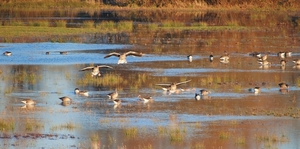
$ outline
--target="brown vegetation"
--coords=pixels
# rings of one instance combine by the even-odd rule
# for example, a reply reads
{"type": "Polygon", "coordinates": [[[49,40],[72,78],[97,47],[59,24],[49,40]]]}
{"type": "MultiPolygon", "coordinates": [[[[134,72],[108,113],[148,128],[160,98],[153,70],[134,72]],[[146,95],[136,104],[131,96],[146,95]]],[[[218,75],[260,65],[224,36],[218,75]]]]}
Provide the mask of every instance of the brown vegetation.
{"type": "Polygon", "coordinates": [[[176,0],[163,0],[165,1],[157,0],[67,0],[69,1],[63,0],[54,0],[50,1],[42,0],[0,0],[0,7],[9,8],[71,8],[94,7],[105,7],[110,6],[127,7],[131,7],[135,8],[139,7],[156,8],[179,8],[177,7],[184,8],[205,8],[209,7],[236,8],[273,8],[271,9],[278,8],[299,8],[300,4],[298,1],[294,0],[234,0],[176,0]]]}

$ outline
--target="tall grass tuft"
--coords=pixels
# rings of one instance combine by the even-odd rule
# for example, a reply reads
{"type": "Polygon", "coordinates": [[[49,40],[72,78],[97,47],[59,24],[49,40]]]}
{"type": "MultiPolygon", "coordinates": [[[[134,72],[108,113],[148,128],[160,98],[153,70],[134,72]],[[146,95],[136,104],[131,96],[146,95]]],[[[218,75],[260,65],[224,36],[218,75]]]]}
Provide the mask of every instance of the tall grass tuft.
{"type": "Polygon", "coordinates": [[[67,23],[67,21],[65,20],[59,20],[55,22],[57,28],[58,27],[66,27],[67,23]]]}
{"type": "Polygon", "coordinates": [[[116,25],[113,21],[104,21],[96,25],[96,28],[98,28],[102,30],[114,30],[116,25]]]}
{"type": "Polygon", "coordinates": [[[6,131],[14,131],[15,127],[15,121],[12,119],[0,119],[0,131],[3,131],[1,132],[6,131]]]}
{"type": "Polygon", "coordinates": [[[118,22],[117,25],[117,29],[120,31],[130,31],[131,32],[133,28],[133,22],[131,21],[120,21],[122,22],[118,22]]]}
{"type": "Polygon", "coordinates": [[[85,28],[94,28],[95,26],[94,21],[90,20],[86,21],[84,21],[82,26],[85,28]]]}

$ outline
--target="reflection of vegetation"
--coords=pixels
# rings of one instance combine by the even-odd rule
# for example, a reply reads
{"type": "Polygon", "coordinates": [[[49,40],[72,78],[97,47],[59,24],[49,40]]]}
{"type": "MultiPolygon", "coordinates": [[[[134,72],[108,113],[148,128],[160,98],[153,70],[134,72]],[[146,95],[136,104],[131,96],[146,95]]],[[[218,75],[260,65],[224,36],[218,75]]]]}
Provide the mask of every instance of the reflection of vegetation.
{"type": "Polygon", "coordinates": [[[0,119],[0,130],[3,131],[13,131],[15,128],[15,121],[12,119],[0,119]]]}
{"type": "Polygon", "coordinates": [[[124,134],[128,137],[132,138],[136,136],[138,132],[138,129],[136,128],[127,128],[124,130],[124,134]]]}
{"type": "Polygon", "coordinates": [[[96,142],[100,141],[100,138],[98,134],[96,133],[92,133],[94,134],[90,134],[89,137],[92,142],[96,142]]]}
{"type": "Polygon", "coordinates": [[[280,137],[274,134],[264,134],[266,135],[261,134],[263,135],[258,135],[254,136],[256,137],[256,140],[266,142],[275,142],[273,143],[278,142],[288,142],[289,140],[289,138],[287,136],[283,135],[280,136],[280,137]]]}
{"type": "Polygon", "coordinates": [[[219,134],[219,138],[222,139],[228,139],[230,135],[229,132],[227,132],[221,131],[219,134]]]}
{"type": "Polygon", "coordinates": [[[69,130],[73,130],[80,127],[80,126],[77,125],[70,122],[65,123],[67,124],[63,124],[51,127],[51,130],[55,130],[53,131],[65,129],[69,130]]]}
{"type": "Polygon", "coordinates": [[[236,144],[239,145],[245,145],[246,142],[245,139],[246,141],[245,137],[238,137],[235,141],[236,144]]]}
{"type": "Polygon", "coordinates": [[[36,129],[42,128],[45,126],[42,124],[37,120],[31,119],[27,119],[25,125],[25,130],[28,131],[32,131],[36,129]]]}
{"type": "Polygon", "coordinates": [[[80,85],[85,85],[83,86],[92,85],[101,85],[110,86],[117,85],[121,82],[125,85],[129,83],[122,77],[120,75],[111,73],[105,74],[101,78],[93,77],[88,73],[83,77],[84,78],[78,80],[77,83],[80,85]]]}
{"type": "Polygon", "coordinates": [[[179,142],[183,141],[183,140],[185,136],[184,135],[186,132],[187,131],[183,129],[182,131],[180,128],[175,128],[177,129],[171,129],[170,133],[169,131],[170,141],[173,142],[179,142]]]}

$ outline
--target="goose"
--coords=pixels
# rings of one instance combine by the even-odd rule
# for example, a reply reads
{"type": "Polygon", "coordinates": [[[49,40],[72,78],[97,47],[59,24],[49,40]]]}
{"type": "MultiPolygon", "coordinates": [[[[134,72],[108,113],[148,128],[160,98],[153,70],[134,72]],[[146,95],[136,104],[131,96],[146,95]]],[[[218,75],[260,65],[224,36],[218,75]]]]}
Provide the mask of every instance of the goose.
{"type": "Polygon", "coordinates": [[[120,105],[121,104],[121,100],[120,99],[117,99],[113,100],[113,101],[115,105],[120,105]]]}
{"type": "Polygon", "coordinates": [[[12,54],[12,52],[6,51],[2,54],[6,56],[11,56],[12,54]]]}
{"type": "Polygon", "coordinates": [[[282,67],[286,66],[286,60],[281,60],[280,63],[282,67]]]}
{"type": "Polygon", "coordinates": [[[280,83],[278,84],[280,88],[281,89],[289,89],[289,85],[285,83],[280,83]]]}
{"type": "Polygon", "coordinates": [[[261,65],[265,65],[263,66],[267,65],[271,65],[271,62],[269,62],[265,60],[266,61],[259,61],[257,62],[261,65]]]}
{"type": "Polygon", "coordinates": [[[254,89],[253,89],[255,94],[259,93],[260,91],[260,87],[254,87],[254,89]]]}
{"type": "Polygon", "coordinates": [[[285,52],[285,56],[287,57],[291,57],[292,56],[292,52],[288,51],[289,52],[285,52]]]}
{"type": "Polygon", "coordinates": [[[293,63],[297,65],[300,65],[300,59],[295,59],[297,60],[293,60],[293,63]]]}
{"type": "Polygon", "coordinates": [[[138,99],[139,97],[142,102],[143,100],[145,104],[146,103],[150,101],[151,99],[152,101],[152,97],[150,96],[144,96],[138,95],[138,99]]]}
{"type": "Polygon", "coordinates": [[[187,58],[189,62],[192,62],[193,58],[192,55],[188,55],[187,58]]]}
{"type": "Polygon", "coordinates": [[[223,54],[220,58],[221,61],[228,61],[229,59],[229,55],[226,50],[225,52],[224,50],[224,56],[223,54]]]}
{"type": "Polygon", "coordinates": [[[210,92],[210,91],[203,89],[201,90],[200,91],[200,95],[204,96],[209,94],[210,92]]]}
{"type": "Polygon", "coordinates": [[[35,105],[36,103],[37,102],[31,99],[22,99],[24,100],[20,101],[26,105],[35,105]]]}
{"type": "Polygon", "coordinates": [[[134,51],[128,51],[130,52],[123,53],[123,54],[115,52],[110,53],[105,56],[104,58],[109,58],[107,57],[115,56],[119,57],[118,63],[116,64],[122,64],[127,63],[126,57],[131,55],[134,56],[142,57],[144,55],[143,53],[139,53],[134,51]]]}
{"type": "Polygon", "coordinates": [[[59,53],[62,55],[67,55],[69,53],[66,51],[64,51],[59,53]]]}
{"type": "Polygon", "coordinates": [[[86,90],[79,90],[79,88],[75,88],[74,92],[76,93],[74,94],[85,95],[83,96],[88,96],[89,92],[86,90]]]}
{"type": "Polygon", "coordinates": [[[81,71],[92,70],[91,75],[92,73],[92,77],[97,76],[99,77],[100,75],[101,77],[100,68],[109,68],[113,69],[113,67],[105,65],[98,65],[96,66],[92,66],[86,67],[82,69],[81,70],[81,71]]]}
{"type": "Polygon", "coordinates": [[[284,59],[286,57],[285,52],[278,52],[278,54],[277,54],[280,58],[284,59]]]}
{"type": "Polygon", "coordinates": [[[118,97],[118,93],[116,88],[115,91],[111,93],[110,93],[106,95],[110,98],[108,99],[116,99],[118,97]]]}
{"type": "Polygon", "coordinates": [[[248,55],[255,57],[260,58],[261,58],[262,54],[261,56],[261,53],[257,52],[253,52],[248,55]]]}
{"type": "Polygon", "coordinates": [[[164,86],[168,88],[163,88],[165,87],[161,88],[166,91],[172,92],[172,93],[176,91],[177,90],[177,86],[181,84],[187,83],[191,81],[192,80],[189,80],[181,82],[177,83],[165,84],[155,84],[158,86],[164,86]]]}
{"type": "Polygon", "coordinates": [[[59,99],[63,102],[71,102],[72,100],[72,99],[66,96],[61,97],[59,99]]]}
{"type": "Polygon", "coordinates": [[[268,57],[267,53],[266,55],[263,56],[257,59],[260,61],[266,61],[268,57]]]}

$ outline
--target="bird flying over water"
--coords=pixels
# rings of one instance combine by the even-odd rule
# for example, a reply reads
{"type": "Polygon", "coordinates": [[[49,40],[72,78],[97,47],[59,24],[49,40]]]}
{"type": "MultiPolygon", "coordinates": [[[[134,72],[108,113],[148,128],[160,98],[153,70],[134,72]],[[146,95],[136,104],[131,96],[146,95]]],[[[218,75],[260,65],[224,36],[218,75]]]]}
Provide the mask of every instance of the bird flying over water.
{"type": "Polygon", "coordinates": [[[97,76],[101,76],[100,69],[101,68],[109,68],[113,69],[113,67],[105,65],[99,65],[95,66],[92,66],[86,67],[82,69],[81,70],[81,71],[92,70],[91,75],[92,73],[92,77],[97,76]]]}
{"type": "Polygon", "coordinates": [[[134,51],[130,51],[128,52],[120,54],[122,53],[113,52],[108,54],[103,58],[107,58],[113,56],[119,57],[118,63],[116,64],[123,64],[127,63],[126,57],[129,56],[136,56],[141,57],[145,54],[141,53],[139,53],[134,51]]]}

